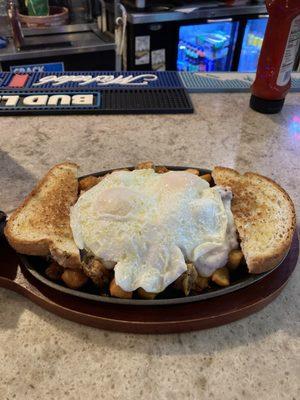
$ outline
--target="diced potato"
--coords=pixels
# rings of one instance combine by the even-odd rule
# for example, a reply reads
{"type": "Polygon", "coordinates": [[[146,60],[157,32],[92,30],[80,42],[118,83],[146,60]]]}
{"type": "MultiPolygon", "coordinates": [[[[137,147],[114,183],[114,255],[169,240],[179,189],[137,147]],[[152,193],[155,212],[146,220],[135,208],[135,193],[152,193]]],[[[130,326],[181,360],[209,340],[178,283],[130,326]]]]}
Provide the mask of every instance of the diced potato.
{"type": "Polygon", "coordinates": [[[212,276],[212,281],[216,283],[216,284],[220,286],[225,287],[230,285],[229,275],[229,271],[226,266],[221,268],[217,269],[212,276]]]}
{"type": "Polygon", "coordinates": [[[158,295],[155,293],[153,293],[145,291],[143,288],[138,288],[137,292],[139,297],[142,299],[151,300],[152,300],[158,295]]]}
{"type": "Polygon", "coordinates": [[[114,278],[110,283],[109,289],[110,291],[111,296],[124,299],[131,299],[133,294],[133,292],[129,292],[125,291],[119,286],[116,283],[114,278]]]}
{"type": "Polygon", "coordinates": [[[104,267],[100,260],[94,259],[96,258],[90,257],[92,258],[88,258],[82,262],[83,271],[88,277],[92,279],[92,280],[98,287],[103,288],[104,284],[109,282],[110,278],[110,275],[111,271],[104,267]]]}
{"type": "Polygon", "coordinates": [[[203,174],[205,175],[201,175],[200,177],[205,180],[209,183],[211,183],[212,179],[212,178],[211,174],[203,174]]]}
{"type": "Polygon", "coordinates": [[[199,170],[190,168],[188,170],[187,168],[184,172],[190,173],[195,175],[199,176],[200,173],[199,170]]]}
{"type": "Polygon", "coordinates": [[[209,278],[207,277],[202,277],[202,276],[198,274],[197,278],[192,288],[194,291],[199,292],[200,292],[209,286],[209,278]]]}
{"type": "Polygon", "coordinates": [[[53,261],[54,262],[51,262],[49,266],[46,268],[45,273],[47,276],[48,277],[53,280],[59,280],[64,270],[58,263],[53,261]]]}
{"type": "Polygon", "coordinates": [[[241,250],[239,249],[235,249],[237,250],[231,250],[229,254],[227,266],[229,270],[233,270],[232,271],[237,269],[241,263],[243,259],[243,254],[241,250]]]}
{"type": "Polygon", "coordinates": [[[61,277],[61,278],[68,287],[73,289],[77,289],[84,285],[88,280],[88,277],[80,270],[66,269],[63,273],[61,277]]]}
{"type": "Polygon", "coordinates": [[[167,167],[163,166],[160,166],[155,168],[156,173],[164,173],[169,172],[169,169],[167,167]]]}
{"type": "Polygon", "coordinates": [[[85,178],[84,178],[79,181],[79,191],[86,191],[93,187],[94,186],[98,183],[99,183],[100,179],[97,177],[93,176],[89,176],[85,178]]]}
{"type": "Polygon", "coordinates": [[[152,161],[148,161],[146,162],[142,162],[138,164],[137,163],[136,169],[154,169],[155,167],[153,162],[152,161]]]}

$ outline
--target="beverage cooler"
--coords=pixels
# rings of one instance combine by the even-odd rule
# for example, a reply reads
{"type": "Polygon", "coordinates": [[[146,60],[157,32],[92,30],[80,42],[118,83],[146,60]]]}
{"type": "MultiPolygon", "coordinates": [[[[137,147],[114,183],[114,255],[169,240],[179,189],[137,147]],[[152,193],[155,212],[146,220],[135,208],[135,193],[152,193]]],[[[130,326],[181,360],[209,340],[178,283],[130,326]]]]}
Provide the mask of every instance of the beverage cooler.
{"type": "Polygon", "coordinates": [[[189,25],[183,25],[179,27],[176,66],[177,70],[182,71],[196,72],[211,71],[230,71],[232,68],[233,55],[235,49],[239,26],[239,22],[229,19],[227,20],[209,20],[205,23],[189,25]]]}
{"type": "Polygon", "coordinates": [[[163,22],[159,23],[128,25],[127,51],[127,69],[138,70],[172,70],[196,72],[213,71],[228,71],[255,72],[267,22],[269,16],[263,15],[239,16],[223,19],[188,20],[183,22],[163,22]]]}
{"type": "Polygon", "coordinates": [[[238,72],[255,72],[257,67],[258,60],[267,24],[268,19],[267,15],[264,15],[259,18],[249,19],[246,23],[246,25],[243,37],[241,50],[239,59],[238,68],[238,72]]]}

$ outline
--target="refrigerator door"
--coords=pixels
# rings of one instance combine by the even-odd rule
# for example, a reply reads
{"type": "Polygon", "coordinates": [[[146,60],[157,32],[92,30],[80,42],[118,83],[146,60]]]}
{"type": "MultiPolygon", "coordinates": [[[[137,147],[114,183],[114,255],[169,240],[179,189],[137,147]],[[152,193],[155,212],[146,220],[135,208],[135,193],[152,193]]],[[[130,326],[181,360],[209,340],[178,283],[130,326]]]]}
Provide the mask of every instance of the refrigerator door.
{"type": "Polygon", "coordinates": [[[182,71],[196,72],[209,71],[230,71],[231,69],[234,48],[236,43],[239,23],[227,18],[226,20],[210,20],[204,23],[189,25],[182,25],[179,29],[179,36],[177,54],[177,70],[182,71]]]}
{"type": "Polygon", "coordinates": [[[264,36],[268,19],[268,15],[255,19],[249,19],[247,22],[243,39],[242,46],[238,68],[238,72],[256,72],[257,65],[264,36]]]}

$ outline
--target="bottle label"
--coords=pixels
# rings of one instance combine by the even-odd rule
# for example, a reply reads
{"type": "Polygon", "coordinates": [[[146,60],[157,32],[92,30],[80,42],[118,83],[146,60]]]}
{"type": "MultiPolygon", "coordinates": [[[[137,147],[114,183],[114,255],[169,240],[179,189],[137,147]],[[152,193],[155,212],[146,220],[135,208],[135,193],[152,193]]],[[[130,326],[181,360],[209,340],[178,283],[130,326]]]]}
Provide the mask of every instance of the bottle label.
{"type": "Polygon", "coordinates": [[[277,80],[277,86],[285,86],[289,82],[291,75],[297,52],[299,47],[300,41],[300,15],[298,15],[292,22],[287,42],[284,54],[282,60],[277,80]]]}

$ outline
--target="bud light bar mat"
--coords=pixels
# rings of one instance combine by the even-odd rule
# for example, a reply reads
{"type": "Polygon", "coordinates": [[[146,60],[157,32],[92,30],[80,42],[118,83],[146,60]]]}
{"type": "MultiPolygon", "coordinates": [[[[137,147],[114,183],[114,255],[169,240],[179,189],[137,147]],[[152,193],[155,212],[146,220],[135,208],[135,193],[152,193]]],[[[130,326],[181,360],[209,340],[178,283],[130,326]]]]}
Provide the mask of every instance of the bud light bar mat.
{"type": "Polygon", "coordinates": [[[129,88],[183,88],[183,84],[177,72],[161,72],[127,71],[122,72],[106,71],[94,71],[90,72],[75,72],[35,73],[19,74],[0,72],[0,89],[9,91],[13,90],[36,91],[36,92],[48,90],[55,91],[78,91],[129,88]]]}
{"type": "MultiPolygon", "coordinates": [[[[238,92],[249,92],[252,84],[255,78],[255,74],[253,73],[223,72],[225,73],[213,72],[204,73],[178,72],[185,88],[191,93],[201,93],[238,92]]],[[[291,80],[291,91],[296,92],[300,92],[300,73],[292,73],[291,80]]]]}
{"type": "MultiPolygon", "coordinates": [[[[147,89],[158,88],[185,88],[190,92],[249,92],[255,77],[255,73],[221,72],[198,72],[154,71],[95,71],[85,72],[62,72],[48,73],[44,72],[30,73],[16,73],[0,72],[0,90],[7,91],[27,91],[38,92],[47,90],[60,92],[63,91],[77,91],[114,89],[127,88],[143,88],[147,89]]],[[[292,73],[291,82],[291,91],[300,91],[300,73],[292,73]]]]}
{"type": "Polygon", "coordinates": [[[21,115],[86,114],[142,114],[193,113],[193,107],[186,90],[182,88],[148,89],[133,88],[129,89],[108,89],[101,91],[59,91],[54,91],[46,90],[38,92],[24,91],[0,91],[0,115],[21,115]]]}

